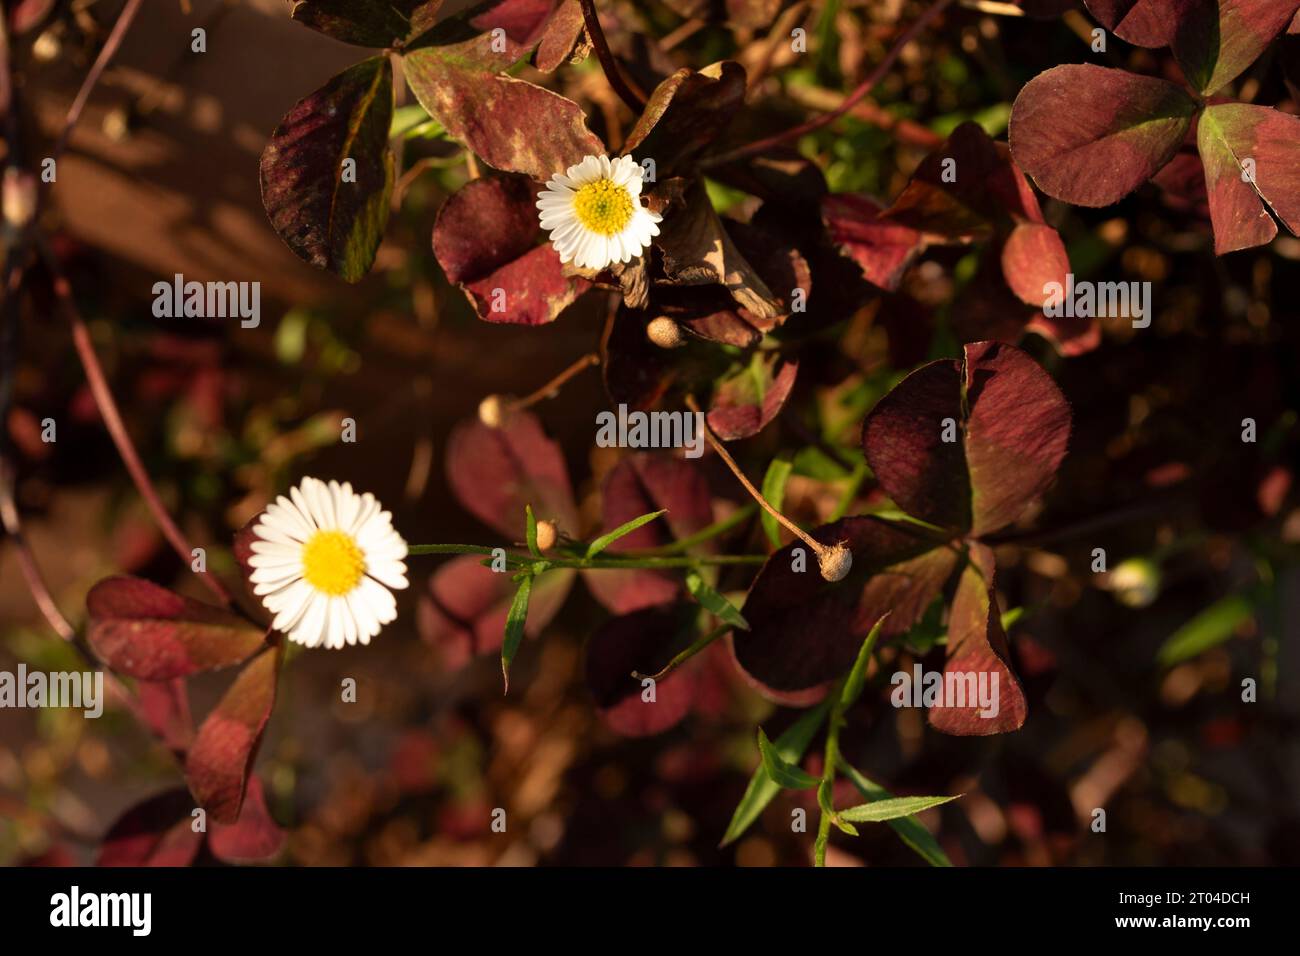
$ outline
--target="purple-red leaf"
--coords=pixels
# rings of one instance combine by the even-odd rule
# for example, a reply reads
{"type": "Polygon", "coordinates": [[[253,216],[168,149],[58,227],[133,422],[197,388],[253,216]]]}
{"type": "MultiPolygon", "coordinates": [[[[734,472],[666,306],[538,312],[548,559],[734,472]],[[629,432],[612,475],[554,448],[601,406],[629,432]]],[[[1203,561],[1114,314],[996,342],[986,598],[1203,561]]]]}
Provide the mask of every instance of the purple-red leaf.
{"type": "Polygon", "coordinates": [[[965,346],[964,389],[968,411],[964,432],[965,454],[972,494],[973,534],[978,536],[994,532],[1016,520],[1034,498],[1042,494],[1053,480],[1066,451],[1071,428],[1071,411],[1052,378],[1026,352],[998,343],[983,342],[965,346]]]}
{"type": "Polygon", "coordinates": [[[963,416],[960,367],[955,361],[938,361],[914,370],[878,402],[864,422],[863,437],[864,452],[882,490],[908,514],[942,527],[965,531],[971,525],[971,492],[960,430],[963,416]]]}
{"type": "Polygon", "coordinates": [[[876,404],[863,426],[864,451],[881,487],[908,513],[934,524],[980,536],[1009,525],[1050,484],[1065,453],[1070,431],[1070,409],[1052,379],[1025,353],[997,342],[982,342],[966,345],[964,366],[952,361],[937,361],[915,371],[876,404]]]}
{"type": "Polygon", "coordinates": [[[1003,273],[1008,285],[1020,300],[1040,310],[1050,296],[1045,290],[1049,283],[1057,283],[1061,289],[1066,288],[1066,278],[1070,271],[1070,263],[1064,243],[1056,229],[1043,223],[1023,222],[1016,225],[1008,236],[1002,248],[1001,260],[1003,273]]]}
{"type": "Polygon", "coordinates": [[[600,715],[613,730],[628,736],[647,736],[659,733],[678,723],[690,709],[697,681],[689,666],[675,671],[649,688],[632,677],[632,671],[651,676],[661,670],[683,644],[697,615],[693,605],[675,604],[648,608],[610,619],[591,637],[586,647],[586,679],[600,715]]]}
{"type": "Polygon", "coordinates": [[[239,815],[250,770],[275,701],[282,645],[267,650],[247,664],[200,726],[196,739],[187,756],[185,771],[191,792],[217,823],[233,823],[239,815]]]}
{"type": "Polygon", "coordinates": [[[291,14],[292,18],[339,41],[362,46],[379,48],[403,46],[433,28],[442,0],[296,0],[291,14]]]}
{"type": "Polygon", "coordinates": [[[540,182],[589,156],[607,152],[600,140],[587,127],[583,110],[569,99],[525,81],[487,71],[465,56],[462,45],[425,47],[409,52],[403,60],[407,81],[422,106],[456,138],[491,166],[502,171],[520,173],[540,182]]]}
{"type": "Polygon", "coordinates": [[[747,438],[756,434],[775,418],[787,400],[796,378],[798,362],[782,359],[774,354],[755,353],[746,366],[718,383],[707,416],[708,424],[721,439],[729,441],[747,438]]]}
{"type": "Polygon", "coordinates": [[[874,285],[890,291],[897,290],[907,269],[926,246],[926,239],[920,231],[903,224],[882,218],[883,206],[867,196],[848,194],[833,194],[822,197],[821,214],[833,242],[862,268],[865,278],[874,285]]]}
{"type": "Polygon", "coordinates": [[[446,468],[449,485],[464,508],[514,541],[523,541],[525,533],[525,507],[530,505],[538,519],[556,521],[562,530],[573,534],[578,523],[566,466],[560,447],[545,434],[537,417],[526,411],[509,414],[498,428],[491,428],[477,419],[460,422],[449,436],[446,452],[446,468]]]}
{"type": "Polygon", "coordinates": [[[139,680],[136,685],[140,715],[150,731],[163,742],[166,747],[178,755],[187,751],[195,734],[186,686],[182,679],[157,682],[139,680]]]}
{"type": "Polygon", "coordinates": [[[376,56],[354,65],[299,102],[284,117],[262,153],[260,173],[263,204],[275,231],[296,255],[316,267],[332,271],[350,283],[360,280],[371,268],[387,222],[394,179],[394,158],[388,144],[393,104],[392,68],[387,56],[376,56]]]}
{"type": "Polygon", "coordinates": [[[558,253],[549,242],[538,246],[540,227],[535,204],[536,188],[526,177],[490,177],[470,181],[445,202],[435,223],[432,241],[434,253],[450,281],[462,287],[480,318],[491,322],[534,325],[549,323],[591,285],[584,279],[565,275],[558,253]]]}
{"type": "Polygon", "coordinates": [[[287,834],[272,818],[265,801],[263,785],[256,775],[248,780],[246,797],[237,821],[231,824],[214,822],[210,829],[208,846],[214,856],[227,863],[240,864],[266,860],[278,855],[287,842],[287,834]]]}
{"type": "Polygon", "coordinates": [[[98,656],[115,671],[147,681],[162,681],[238,664],[264,646],[265,631],[232,612],[182,596],[146,580],[116,575],[97,583],[87,595],[88,626],[87,639],[98,656]]]}
{"type": "Polygon", "coordinates": [[[1150,48],[1166,46],[1172,41],[1176,25],[1175,14],[1178,0],[1085,0],[1086,5],[1096,18],[1119,37],[1132,44],[1150,48]]]}
{"type": "Polygon", "coordinates": [[[937,730],[954,735],[988,735],[1016,730],[1024,723],[1027,707],[1021,686],[1009,663],[1009,649],[994,594],[994,563],[992,550],[975,542],[970,551],[971,562],[963,569],[950,611],[944,686],[964,696],[964,700],[941,695],[939,704],[929,710],[929,721],[937,730]],[[981,685],[990,706],[982,707],[979,701],[981,685]]]}
{"type": "Polygon", "coordinates": [[[1013,106],[1008,139],[1015,160],[1045,193],[1076,205],[1097,207],[1114,203],[1148,180],[1175,155],[1186,134],[1198,104],[1179,87],[1165,80],[1087,64],[1058,66],[1039,75],[1022,89],[1013,106]]]}
{"type": "Polygon", "coordinates": [[[544,72],[552,72],[574,55],[581,55],[581,48],[574,50],[583,34],[584,20],[580,0],[560,0],[542,33],[535,57],[535,67],[544,72]]]}
{"type": "Polygon", "coordinates": [[[848,518],[814,530],[811,537],[828,546],[844,542],[853,554],[853,565],[847,578],[830,584],[820,576],[816,556],[799,540],[773,553],[761,569],[741,611],[752,630],[731,634],[734,657],[747,679],[766,696],[789,705],[806,706],[821,697],[825,685],[843,674],[853,663],[865,637],[883,614],[892,612],[881,633],[887,636],[902,634],[920,618],[946,582],[957,564],[957,552],[909,527],[893,525],[871,517],[848,518]],[[801,560],[796,561],[795,549],[803,549],[801,560]]]}
{"type": "Polygon", "coordinates": [[[1179,0],[1178,18],[1173,39],[1173,50],[1190,84],[1206,95],[1216,92],[1237,77],[1256,61],[1266,48],[1287,26],[1300,8],[1300,0],[1179,0]]]}
{"type": "Polygon", "coordinates": [[[1198,127],[1198,147],[1203,163],[1218,255],[1267,243],[1277,234],[1277,227],[1265,207],[1266,203],[1293,233],[1300,233],[1300,125],[1300,118],[1266,107],[1237,103],[1209,106],[1202,115],[1198,127]]]}
{"type": "Polygon", "coordinates": [[[186,867],[191,864],[201,848],[204,834],[194,830],[192,812],[195,808],[190,793],[178,788],[151,797],[130,808],[111,826],[98,851],[96,865],[101,867],[132,866],[186,867]]]}
{"type": "MultiPolygon", "coordinates": [[[[483,557],[463,554],[443,564],[428,579],[428,593],[420,599],[418,626],[422,638],[437,649],[444,669],[451,671],[461,668],[477,656],[498,651],[502,645],[508,613],[518,587],[510,573],[499,573],[482,564],[483,557]]],[[[524,633],[531,638],[539,635],[559,611],[568,595],[576,575],[572,570],[558,569],[535,578],[531,589],[524,633]]]]}

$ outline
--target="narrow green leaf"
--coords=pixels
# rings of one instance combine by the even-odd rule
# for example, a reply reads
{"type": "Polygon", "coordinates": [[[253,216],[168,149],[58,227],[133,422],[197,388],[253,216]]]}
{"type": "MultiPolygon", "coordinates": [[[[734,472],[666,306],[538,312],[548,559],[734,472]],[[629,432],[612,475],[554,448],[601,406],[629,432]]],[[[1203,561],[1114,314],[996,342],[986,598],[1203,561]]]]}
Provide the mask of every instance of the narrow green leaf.
{"type": "Polygon", "coordinates": [[[855,703],[862,691],[865,683],[866,671],[876,642],[883,626],[889,615],[888,611],[876,622],[862,644],[857,658],[845,681],[841,694],[841,712],[845,711],[855,703]]]}
{"type": "MultiPolygon", "coordinates": [[[[906,816],[885,821],[909,847],[933,867],[952,867],[951,862],[928,829],[914,816],[906,816]]],[[[842,759],[838,766],[868,801],[888,800],[893,798],[890,792],[865,776],[842,759]]]]}
{"type": "Polygon", "coordinates": [[[589,545],[586,554],[587,559],[594,557],[613,543],[666,513],[665,509],[637,517],[608,533],[598,538],[589,545]]]}
{"type": "Polygon", "coordinates": [[[841,818],[855,822],[884,822],[910,816],[914,814],[957,799],[961,795],[948,796],[908,797],[883,799],[838,811],[841,818]]]}
{"type": "Polygon", "coordinates": [[[1158,651],[1157,659],[1161,666],[1169,667],[1190,659],[1227,640],[1243,622],[1253,616],[1254,610],[1251,601],[1244,595],[1233,595],[1214,603],[1187,622],[1168,638],[1158,651]]]}
{"type": "Polygon", "coordinates": [[[531,505],[526,505],[526,538],[527,546],[531,554],[535,557],[541,557],[541,552],[538,545],[537,538],[537,523],[535,515],[531,508],[531,505]]]}
{"type": "Polygon", "coordinates": [[[858,836],[859,832],[852,824],[844,820],[835,810],[832,799],[833,795],[834,779],[830,775],[822,778],[817,792],[819,808],[839,830],[851,836],[858,836]]]}
{"type": "MultiPolygon", "coordinates": [[[[782,455],[772,460],[766,472],[761,489],[763,497],[778,511],[782,509],[786,485],[793,468],[793,460],[787,455],[782,455]]],[[[782,545],[779,522],[765,510],[760,515],[763,528],[772,547],[779,549],[782,545]]]]}
{"type": "MultiPolygon", "coordinates": [[[[720,845],[724,847],[737,839],[748,829],[780,791],[780,787],[769,779],[761,764],[755,771],[740,802],[734,812],[720,845]]],[[[806,712],[771,744],[778,754],[786,761],[795,762],[800,760],[823,723],[830,708],[831,702],[829,698],[806,712]]]]}
{"type": "Polygon", "coordinates": [[[523,637],[533,579],[532,575],[525,575],[521,580],[508,613],[502,650],[502,667],[506,693],[509,687],[509,669],[523,637]]]}
{"type": "Polygon", "coordinates": [[[706,582],[697,571],[691,570],[686,576],[686,584],[689,591],[704,608],[724,622],[742,630],[749,630],[749,625],[738,610],[725,597],[706,582]]]}
{"type": "Polygon", "coordinates": [[[776,749],[760,727],[758,731],[758,742],[764,770],[770,780],[782,788],[791,789],[806,789],[817,787],[820,781],[796,765],[785,760],[776,749]]]}

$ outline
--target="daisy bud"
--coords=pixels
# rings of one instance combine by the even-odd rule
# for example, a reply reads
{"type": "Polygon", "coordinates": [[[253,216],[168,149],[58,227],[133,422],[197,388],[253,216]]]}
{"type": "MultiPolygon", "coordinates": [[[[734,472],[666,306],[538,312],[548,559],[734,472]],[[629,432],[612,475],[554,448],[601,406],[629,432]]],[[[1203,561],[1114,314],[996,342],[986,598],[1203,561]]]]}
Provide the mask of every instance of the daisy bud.
{"type": "Polygon", "coordinates": [[[504,418],[504,404],[500,396],[494,394],[488,396],[482,400],[478,408],[478,415],[481,422],[491,428],[499,428],[504,418]]]}
{"type": "Polygon", "coordinates": [[[850,571],[852,564],[852,555],[850,550],[842,543],[830,548],[823,549],[818,555],[818,562],[821,575],[826,581],[837,582],[843,579],[850,571]]]}
{"type": "Polygon", "coordinates": [[[542,552],[547,552],[555,545],[558,537],[558,531],[556,525],[550,521],[541,521],[537,523],[536,532],[537,548],[542,552]]]}
{"type": "Polygon", "coordinates": [[[647,326],[647,335],[650,341],[661,348],[668,349],[677,348],[685,344],[684,336],[679,325],[669,318],[660,317],[651,321],[647,326]]]}

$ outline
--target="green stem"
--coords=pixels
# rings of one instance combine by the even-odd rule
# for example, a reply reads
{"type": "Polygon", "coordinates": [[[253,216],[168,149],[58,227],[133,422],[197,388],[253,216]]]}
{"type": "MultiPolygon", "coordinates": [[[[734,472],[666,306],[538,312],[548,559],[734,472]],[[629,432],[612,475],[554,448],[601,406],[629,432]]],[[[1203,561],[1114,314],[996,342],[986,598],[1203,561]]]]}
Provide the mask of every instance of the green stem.
{"type": "Polygon", "coordinates": [[[631,676],[636,680],[652,679],[657,682],[661,680],[686,661],[703,650],[716,640],[733,629],[731,624],[723,624],[702,636],[681,652],[671,659],[667,665],[657,673],[652,675],[644,675],[637,671],[633,671],[631,676]]]}
{"type": "Polygon", "coordinates": [[[622,552],[623,557],[633,557],[670,555],[688,551],[695,546],[727,532],[751,517],[757,509],[756,505],[751,503],[737,509],[729,516],[685,538],[654,548],[622,552]]]}
{"type": "MultiPolygon", "coordinates": [[[[547,557],[539,559],[526,556],[506,554],[507,567],[530,567],[537,573],[554,568],[618,570],[629,569],[655,569],[692,568],[703,565],[749,565],[760,564],[768,560],[766,555],[645,556],[641,557],[547,557]]],[[[451,554],[477,554],[491,557],[499,549],[486,546],[457,544],[410,545],[408,555],[451,554]]]]}

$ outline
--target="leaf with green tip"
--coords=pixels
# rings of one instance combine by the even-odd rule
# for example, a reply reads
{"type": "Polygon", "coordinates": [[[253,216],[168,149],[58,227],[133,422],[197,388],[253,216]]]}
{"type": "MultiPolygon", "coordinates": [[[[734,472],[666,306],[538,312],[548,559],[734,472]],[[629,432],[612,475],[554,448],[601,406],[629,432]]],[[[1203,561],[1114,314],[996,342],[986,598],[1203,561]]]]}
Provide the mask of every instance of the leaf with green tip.
{"type": "Polygon", "coordinates": [[[1240,626],[1254,616],[1254,607],[1249,598],[1243,595],[1233,595],[1216,602],[1199,613],[1183,625],[1168,638],[1158,651],[1157,660],[1162,667],[1170,667],[1191,659],[1229,639],[1240,626]]]}
{"type": "Polygon", "coordinates": [[[749,630],[749,625],[740,613],[727,598],[708,584],[697,571],[691,569],[686,576],[687,589],[705,609],[724,622],[742,630],[749,630]]]}
{"type": "Polygon", "coordinates": [[[1300,118],[1266,107],[1237,103],[1209,106],[1202,115],[1198,126],[1198,147],[1204,166],[1209,205],[1214,228],[1216,254],[1222,254],[1267,243],[1277,235],[1277,226],[1265,207],[1265,203],[1293,233],[1300,233],[1300,165],[1295,158],[1300,154],[1300,118]]]}
{"type": "MultiPolygon", "coordinates": [[[[904,842],[931,865],[938,867],[951,867],[952,863],[927,828],[913,814],[884,821],[900,836],[904,842]]],[[[890,792],[872,781],[842,759],[839,764],[841,770],[869,802],[876,802],[894,799],[890,792]]]]}
{"type": "Polygon", "coordinates": [[[656,511],[641,515],[631,520],[594,540],[589,546],[586,553],[587,558],[594,557],[614,543],[652,521],[667,513],[667,509],[656,511]]]}
{"type": "MultiPolygon", "coordinates": [[[[783,454],[772,460],[765,474],[761,491],[764,499],[779,512],[783,506],[786,484],[793,470],[793,462],[789,454],[783,454]]],[[[760,515],[763,529],[773,548],[780,548],[782,544],[779,522],[764,509],[760,515]]]]}
{"type": "Polygon", "coordinates": [[[884,822],[912,816],[917,813],[958,799],[961,795],[952,796],[923,796],[883,799],[838,811],[842,819],[852,822],[884,822]]]}
{"type": "Polygon", "coordinates": [[[1236,78],[1255,62],[1273,40],[1285,29],[1300,7],[1300,0],[1185,0],[1178,12],[1172,49],[1189,83],[1203,94],[1212,94],[1236,78]]]}
{"type": "Polygon", "coordinates": [[[371,268],[388,219],[396,164],[388,143],[393,111],[392,67],[386,55],[369,58],[342,72],[291,108],[273,133],[261,157],[260,176],[263,205],[276,232],[295,254],[315,267],[332,271],[348,282],[358,282],[371,268]],[[356,168],[344,168],[350,159],[356,168]]]}
{"type": "Polygon", "coordinates": [[[1115,203],[1154,176],[1178,152],[1198,106],[1183,89],[1165,80],[1087,64],[1070,64],[1056,67],[1035,77],[1021,90],[1013,106],[1008,139],[1014,160],[1047,194],[1076,205],[1098,207],[1115,203]]]}
{"type": "MultiPolygon", "coordinates": [[[[769,778],[761,763],[752,776],[741,800],[735,810],[720,845],[724,847],[738,839],[754,822],[780,791],[781,787],[769,778]]],[[[771,746],[783,760],[794,764],[800,760],[823,723],[830,708],[830,699],[804,713],[771,746]]]]}
{"type": "Polygon", "coordinates": [[[769,779],[780,787],[787,789],[807,789],[819,786],[820,782],[819,778],[814,777],[794,764],[785,760],[774,746],[760,726],[758,730],[758,743],[762,760],[763,769],[769,779]]]}
{"type": "Polygon", "coordinates": [[[530,574],[524,576],[520,582],[507,616],[501,656],[505,693],[509,688],[509,669],[524,636],[529,601],[534,577],[530,574]]]}

